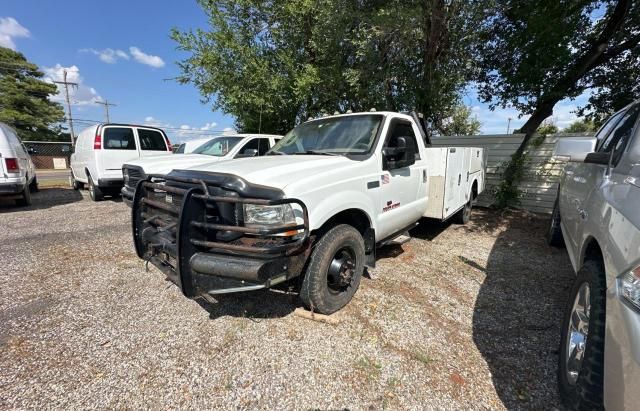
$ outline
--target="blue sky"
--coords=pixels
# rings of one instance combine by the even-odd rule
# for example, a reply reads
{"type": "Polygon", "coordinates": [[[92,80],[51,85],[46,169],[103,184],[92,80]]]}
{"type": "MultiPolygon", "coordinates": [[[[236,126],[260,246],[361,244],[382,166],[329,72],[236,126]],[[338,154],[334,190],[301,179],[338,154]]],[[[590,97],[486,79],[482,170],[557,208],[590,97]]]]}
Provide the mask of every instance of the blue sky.
{"type": "MultiPolygon", "coordinates": [[[[176,50],[176,45],[169,37],[170,29],[174,27],[184,30],[194,28],[207,28],[206,16],[195,0],[170,1],[162,2],[147,0],[124,1],[118,0],[105,2],[70,0],[64,2],[25,0],[3,0],[0,12],[0,45],[20,51],[31,61],[39,65],[50,79],[59,80],[64,69],[68,70],[68,80],[78,82],[79,86],[72,96],[74,117],[83,120],[104,120],[104,108],[93,102],[107,100],[118,105],[110,108],[111,121],[127,123],[145,123],[165,127],[173,142],[198,137],[208,133],[217,133],[233,127],[233,118],[220,112],[213,112],[210,105],[202,104],[198,91],[192,85],[180,85],[170,79],[179,74],[176,62],[187,56],[176,50]]],[[[479,102],[471,89],[463,99],[482,123],[482,132],[486,134],[506,133],[508,118],[512,118],[511,129],[523,124],[525,118],[519,119],[516,110],[489,111],[487,105],[479,102]]],[[[575,119],[576,102],[563,101],[556,108],[553,119],[558,126],[564,127],[575,119]]],[[[75,127],[77,131],[90,123],[78,122],[75,127]]]]}

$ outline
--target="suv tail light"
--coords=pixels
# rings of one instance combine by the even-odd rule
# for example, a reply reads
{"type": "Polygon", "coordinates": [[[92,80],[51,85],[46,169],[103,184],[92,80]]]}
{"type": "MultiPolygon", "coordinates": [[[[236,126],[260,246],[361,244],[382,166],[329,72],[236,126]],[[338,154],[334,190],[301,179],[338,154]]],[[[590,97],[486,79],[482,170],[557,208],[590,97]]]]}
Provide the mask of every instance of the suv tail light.
{"type": "Polygon", "coordinates": [[[94,150],[97,150],[101,149],[101,137],[98,133],[94,138],[94,144],[93,146],[94,150]]]}
{"type": "Polygon", "coordinates": [[[640,266],[624,274],[619,277],[619,288],[621,296],[628,302],[637,309],[640,310],[640,266]]]}
{"type": "Polygon", "coordinates": [[[5,158],[5,162],[7,170],[7,172],[13,173],[17,173],[20,169],[19,164],[17,158],[5,158]]]}

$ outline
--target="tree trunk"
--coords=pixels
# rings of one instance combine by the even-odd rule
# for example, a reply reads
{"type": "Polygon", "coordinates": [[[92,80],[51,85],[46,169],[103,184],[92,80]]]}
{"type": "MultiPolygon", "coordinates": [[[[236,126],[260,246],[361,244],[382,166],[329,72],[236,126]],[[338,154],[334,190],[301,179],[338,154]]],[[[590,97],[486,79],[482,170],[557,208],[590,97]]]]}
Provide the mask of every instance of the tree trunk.
{"type": "Polygon", "coordinates": [[[501,190],[512,193],[516,192],[515,186],[520,177],[518,174],[522,165],[523,157],[529,142],[542,122],[553,114],[553,109],[556,104],[568,95],[577,82],[591,70],[598,66],[607,62],[616,55],[621,53],[620,47],[611,48],[608,53],[609,43],[623,24],[630,7],[630,0],[619,0],[609,18],[603,30],[598,37],[591,45],[584,55],[579,58],[567,70],[564,76],[559,78],[553,87],[540,98],[531,116],[521,128],[519,132],[524,133],[524,137],[520,145],[511,158],[503,175],[503,183],[501,190]]]}

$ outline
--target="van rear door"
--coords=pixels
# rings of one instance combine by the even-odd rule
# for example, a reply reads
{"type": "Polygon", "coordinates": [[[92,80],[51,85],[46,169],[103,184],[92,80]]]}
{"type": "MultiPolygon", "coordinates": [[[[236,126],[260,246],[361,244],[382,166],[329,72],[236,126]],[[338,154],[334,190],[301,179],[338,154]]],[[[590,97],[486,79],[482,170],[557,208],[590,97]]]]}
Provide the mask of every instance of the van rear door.
{"type": "Polygon", "coordinates": [[[97,157],[97,167],[102,178],[122,178],[122,165],[127,162],[139,158],[139,153],[133,128],[125,126],[105,126],[102,130],[102,146],[97,157]]]}
{"type": "Polygon", "coordinates": [[[171,148],[168,144],[168,140],[162,131],[156,129],[140,127],[137,127],[137,132],[141,157],[147,157],[170,154],[172,152],[171,148]]]}

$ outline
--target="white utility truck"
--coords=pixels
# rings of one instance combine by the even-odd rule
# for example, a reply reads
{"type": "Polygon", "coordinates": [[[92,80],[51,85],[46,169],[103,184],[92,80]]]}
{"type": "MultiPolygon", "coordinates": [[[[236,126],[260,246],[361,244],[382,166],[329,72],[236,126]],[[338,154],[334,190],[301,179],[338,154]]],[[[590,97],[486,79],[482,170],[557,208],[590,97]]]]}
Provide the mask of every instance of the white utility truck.
{"type": "Polygon", "coordinates": [[[268,288],[296,277],[300,279],[300,297],[307,307],[319,313],[333,313],[348,303],[358,288],[365,266],[374,267],[376,248],[405,233],[425,217],[442,221],[451,218],[463,224],[469,220],[474,199],[483,191],[486,158],[482,148],[432,147],[420,116],[388,112],[367,112],[321,117],[295,127],[263,157],[239,159],[176,170],[164,175],[150,175],[138,182],[132,204],[133,232],[137,254],[157,267],[179,286],[187,297],[213,299],[211,295],[268,288]]]}

